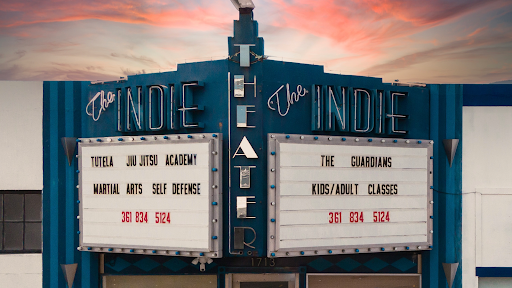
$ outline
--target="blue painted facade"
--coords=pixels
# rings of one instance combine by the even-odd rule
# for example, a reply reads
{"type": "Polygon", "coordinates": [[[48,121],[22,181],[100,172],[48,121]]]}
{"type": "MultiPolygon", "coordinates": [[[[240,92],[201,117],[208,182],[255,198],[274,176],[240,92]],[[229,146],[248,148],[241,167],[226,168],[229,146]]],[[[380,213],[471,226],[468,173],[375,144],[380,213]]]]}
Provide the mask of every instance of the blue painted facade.
{"type": "MultiPolygon", "coordinates": [[[[88,82],[44,82],[43,142],[44,152],[43,228],[43,287],[66,287],[60,264],[79,263],[74,287],[100,287],[99,254],[77,250],[78,246],[77,161],[68,166],[61,142],[61,137],[102,137],[109,136],[200,133],[223,133],[223,257],[206,266],[206,272],[199,272],[199,266],[190,264],[193,258],[118,254],[106,253],[104,273],[114,275],[150,275],[219,274],[219,288],[224,286],[224,273],[265,273],[292,272],[301,274],[301,287],[305,287],[305,273],[417,273],[420,259],[423,287],[448,287],[441,263],[461,262],[462,199],[460,195],[462,180],[462,106],[467,103],[476,103],[480,87],[469,85],[429,85],[425,87],[392,86],[377,78],[324,73],[322,66],[268,60],[261,57],[264,53],[263,39],[258,37],[257,23],[252,20],[252,14],[242,13],[234,25],[234,35],[228,41],[230,59],[177,65],[177,71],[161,73],[129,76],[127,80],[95,84],[88,82]],[[401,138],[434,140],[434,246],[428,251],[398,252],[289,258],[277,258],[274,267],[252,267],[254,257],[265,257],[267,253],[266,241],[267,237],[267,137],[269,133],[401,138]],[[328,112],[329,88],[342,100],[343,91],[351,96],[355,89],[364,89],[375,103],[382,103],[383,113],[379,113],[380,106],[366,107],[364,101],[348,98],[346,108],[345,130],[336,117],[328,112]],[[234,250],[233,243],[233,227],[252,227],[257,233],[253,248],[234,250]],[[250,206],[250,214],[257,219],[237,219],[236,214],[236,196],[255,196],[256,205],[250,206]],[[259,158],[253,159],[232,156],[243,137],[247,137],[259,158]],[[452,167],[450,167],[441,140],[453,138],[461,139],[452,167]],[[251,189],[239,189],[238,169],[234,166],[257,166],[251,172],[251,189]],[[245,82],[252,83],[256,75],[256,95],[251,84],[246,85],[244,98],[234,98],[234,75],[244,75],[245,82]],[[237,128],[237,105],[251,105],[253,113],[248,113],[248,123],[256,128],[237,128]],[[250,67],[240,67],[239,44],[251,44],[250,67]],[[113,93],[114,100],[102,106],[100,99],[90,102],[101,91],[113,93]],[[365,111],[371,111],[370,121],[353,120],[355,114],[359,120],[365,111]],[[164,118],[149,117],[158,113],[163,98],[164,118]],[[398,120],[385,115],[394,114],[407,116],[398,120]],[[120,99],[127,99],[129,92],[134,103],[120,99]],[[406,96],[391,98],[395,92],[406,96]],[[303,97],[293,94],[307,91],[303,97]],[[408,133],[393,132],[392,120],[396,130],[408,133]],[[196,109],[182,112],[183,107],[196,109]]],[[[460,265],[453,287],[461,287],[461,270],[460,265]]],[[[246,230],[245,239],[253,239],[252,231],[246,230]]]]}

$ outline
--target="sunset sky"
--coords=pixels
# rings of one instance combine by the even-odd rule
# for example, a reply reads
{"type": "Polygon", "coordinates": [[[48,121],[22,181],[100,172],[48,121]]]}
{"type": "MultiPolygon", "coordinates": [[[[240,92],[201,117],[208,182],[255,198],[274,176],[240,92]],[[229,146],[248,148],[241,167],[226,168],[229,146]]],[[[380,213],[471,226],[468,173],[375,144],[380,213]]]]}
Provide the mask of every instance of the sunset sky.
{"type": "MultiPolygon", "coordinates": [[[[388,82],[398,79],[402,82],[445,83],[487,83],[512,80],[512,0],[264,0],[253,0],[256,6],[254,17],[259,24],[259,35],[265,39],[265,53],[271,59],[322,65],[326,72],[379,77],[388,82]]],[[[229,0],[116,0],[110,1],[88,0],[0,0],[0,80],[112,80],[127,75],[175,70],[178,63],[227,58],[227,37],[232,36],[233,20],[238,19],[238,13],[229,0]]]]}

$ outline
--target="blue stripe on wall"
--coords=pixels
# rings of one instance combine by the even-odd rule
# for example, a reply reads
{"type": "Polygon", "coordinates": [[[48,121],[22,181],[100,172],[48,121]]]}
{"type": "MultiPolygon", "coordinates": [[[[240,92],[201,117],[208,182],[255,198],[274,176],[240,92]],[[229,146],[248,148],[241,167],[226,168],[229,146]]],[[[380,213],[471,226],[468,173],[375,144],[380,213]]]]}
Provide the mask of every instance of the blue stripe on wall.
{"type": "MultiPolygon", "coordinates": [[[[70,264],[75,263],[75,255],[74,251],[78,245],[74,243],[77,238],[76,234],[69,232],[78,230],[75,224],[76,220],[76,213],[75,211],[76,201],[74,196],[76,189],[74,184],[75,180],[75,172],[71,169],[65,169],[65,201],[65,231],[67,231],[65,238],[65,246],[66,250],[65,257],[65,263],[70,264]]],[[[74,135],[73,105],[74,83],[72,82],[65,82],[65,96],[63,100],[66,112],[64,116],[64,135],[70,137],[74,135]]],[[[75,167],[75,162],[73,158],[72,167],[75,167]]]]}
{"type": "Polygon", "coordinates": [[[491,85],[487,84],[463,84],[463,106],[512,106],[512,84],[495,84],[491,85]]]}
{"type": "MultiPolygon", "coordinates": [[[[429,85],[430,91],[430,137],[434,142],[434,220],[434,247],[432,251],[423,253],[423,287],[446,287],[447,283],[441,263],[461,262],[462,199],[460,194],[462,182],[462,170],[461,166],[462,148],[462,85],[429,85]],[[441,140],[455,138],[460,140],[457,152],[451,168],[449,165],[441,140]]],[[[453,287],[461,287],[462,277],[460,265],[454,281],[453,287]]]]}
{"type": "Polygon", "coordinates": [[[58,185],[58,150],[56,148],[58,144],[58,137],[54,137],[58,135],[58,121],[59,117],[58,108],[58,103],[59,99],[58,94],[58,82],[50,82],[49,101],[50,105],[49,110],[49,128],[48,148],[49,160],[43,164],[49,174],[49,185],[44,185],[45,192],[48,192],[42,197],[49,196],[49,201],[47,209],[50,218],[49,229],[50,239],[46,246],[49,249],[43,250],[43,253],[47,252],[50,253],[50,266],[45,268],[49,269],[50,277],[49,282],[47,287],[59,287],[59,270],[54,268],[60,265],[58,257],[59,253],[59,228],[58,185]]]}
{"type": "Polygon", "coordinates": [[[67,287],[60,265],[65,264],[78,263],[78,268],[73,287],[98,287],[99,283],[98,272],[98,254],[77,251],[78,244],[77,200],[77,177],[76,173],[77,167],[77,162],[74,158],[71,166],[69,166],[61,142],[61,137],[81,137],[81,120],[80,116],[82,96],[87,89],[88,82],[43,82],[43,171],[44,177],[43,200],[43,287],[67,287]]]}
{"type": "MultiPolygon", "coordinates": [[[[51,254],[50,251],[51,235],[49,210],[50,204],[50,178],[45,175],[50,176],[47,167],[50,162],[51,157],[50,156],[48,144],[50,132],[47,125],[43,124],[43,158],[44,174],[43,187],[48,187],[43,189],[42,193],[43,195],[42,199],[43,213],[44,215],[42,219],[43,239],[43,287],[49,287],[51,278],[49,272],[50,258],[51,254]]],[[[50,111],[50,92],[51,88],[50,82],[43,82],[43,111],[50,111]]],[[[50,113],[43,113],[43,123],[50,123],[49,120],[50,113]]]]}
{"type": "Polygon", "coordinates": [[[476,276],[481,277],[512,277],[512,267],[476,267],[476,276]]]}
{"type": "Polygon", "coordinates": [[[59,274],[58,281],[59,285],[63,285],[65,283],[62,270],[59,264],[67,264],[65,259],[66,253],[66,241],[65,236],[67,232],[65,227],[66,219],[65,215],[66,207],[65,197],[66,181],[60,181],[64,178],[66,166],[64,164],[67,160],[63,152],[64,152],[60,139],[64,134],[65,117],[66,113],[64,104],[65,96],[65,82],[57,82],[58,86],[57,101],[57,111],[56,115],[58,115],[56,120],[57,126],[57,139],[55,139],[55,145],[50,149],[55,149],[54,154],[56,157],[52,159],[53,166],[56,170],[59,179],[56,184],[57,191],[52,191],[52,194],[57,195],[54,203],[58,207],[57,211],[58,223],[58,238],[59,243],[58,248],[58,268],[56,273],[59,274]]]}

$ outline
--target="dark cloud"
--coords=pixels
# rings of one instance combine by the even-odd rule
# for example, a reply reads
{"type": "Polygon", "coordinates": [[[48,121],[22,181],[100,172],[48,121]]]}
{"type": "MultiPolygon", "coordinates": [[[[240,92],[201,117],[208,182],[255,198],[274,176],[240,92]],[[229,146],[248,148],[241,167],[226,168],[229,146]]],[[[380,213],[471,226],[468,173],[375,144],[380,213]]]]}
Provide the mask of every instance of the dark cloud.
{"type": "Polygon", "coordinates": [[[133,70],[129,68],[121,68],[122,74],[127,76],[132,75],[142,74],[146,74],[146,71],[144,69],[138,70],[133,70]]]}
{"type": "Polygon", "coordinates": [[[99,70],[104,71],[103,67],[99,66],[89,66],[85,67],[85,68],[90,71],[99,70]]]}
{"type": "Polygon", "coordinates": [[[17,65],[11,65],[11,66],[3,68],[0,67],[0,79],[5,80],[19,80],[21,79],[26,80],[21,77],[20,72],[22,72],[22,69],[17,65]]]}
{"type": "Polygon", "coordinates": [[[64,65],[55,65],[51,68],[35,70],[25,69],[27,68],[20,65],[11,65],[7,67],[0,67],[0,79],[5,80],[42,81],[87,81],[96,80],[107,81],[119,79],[119,75],[114,75],[105,73],[101,73],[80,69],[73,68],[73,65],[64,65]]]}
{"type": "Polygon", "coordinates": [[[89,19],[96,19],[124,23],[145,24],[166,27],[172,26],[193,29],[213,27],[223,27],[230,21],[224,8],[231,4],[223,0],[221,5],[215,1],[200,0],[180,1],[127,0],[114,0],[110,1],[90,0],[75,0],[71,1],[59,0],[21,0],[14,3],[2,3],[0,10],[0,27],[6,28],[44,23],[74,21],[89,19]]]}
{"type": "Polygon", "coordinates": [[[372,66],[358,73],[362,75],[366,75],[381,76],[385,74],[394,72],[408,68],[416,64],[444,60],[464,59],[473,60],[476,58],[488,57],[490,55],[509,55],[512,50],[512,32],[507,34],[478,35],[474,39],[473,37],[450,42],[435,48],[409,54],[395,59],[382,64],[372,66]]]}
{"type": "Polygon", "coordinates": [[[137,56],[125,54],[115,53],[114,52],[110,54],[113,57],[117,58],[121,58],[130,60],[143,64],[150,66],[159,66],[157,62],[150,58],[145,56],[137,56]]]}
{"type": "Polygon", "coordinates": [[[27,52],[24,50],[19,50],[15,52],[16,55],[20,58],[21,58],[26,55],[27,52]]]}
{"type": "MultiPolygon", "coordinates": [[[[6,65],[16,61],[24,57],[27,53],[27,51],[23,50],[19,50],[14,53],[14,54],[11,58],[6,60],[5,62],[1,63],[1,65],[6,65]]],[[[2,58],[1,56],[0,58],[2,58]]]]}
{"type": "Polygon", "coordinates": [[[290,1],[278,0],[271,0],[282,12],[281,19],[277,19],[273,22],[274,27],[290,28],[330,39],[336,43],[341,43],[346,50],[357,54],[366,53],[379,53],[391,40],[409,36],[447,22],[452,21],[465,14],[476,11],[482,8],[499,2],[508,5],[509,0],[371,0],[360,1],[352,0],[319,0],[306,2],[299,0],[290,1]]]}
{"type": "Polygon", "coordinates": [[[43,43],[41,48],[39,48],[32,51],[37,52],[42,52],[46,53],[59,52],[73,48],[79,46],[79,44],[78,43],[70,42],[49,42],[47,43],[43,43]]]}
{"type": "Polygon", "coordinates": [[[510,80],[499,81],[491,83],[489,84],[512,84],[512,79],[510,80]]]}
{"type": "Polygon", "coordinates": [[[110,74],[93,72],[85,70],[77,69],[59,69],[55,68],[42,71],[38,71],[33,75],[24,80],[43,80],[48,81],[48,80],[71,81],[95,81],[93,80],[107,81],[118,80],[120,75],[112,75],[110,74]]]}

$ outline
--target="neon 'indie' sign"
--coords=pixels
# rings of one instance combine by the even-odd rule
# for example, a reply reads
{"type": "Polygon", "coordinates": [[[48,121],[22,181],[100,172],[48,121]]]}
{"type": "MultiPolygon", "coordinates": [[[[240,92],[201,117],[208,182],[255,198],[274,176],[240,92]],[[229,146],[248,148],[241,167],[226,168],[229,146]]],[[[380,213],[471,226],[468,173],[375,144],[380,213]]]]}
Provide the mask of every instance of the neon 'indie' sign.
{"type": "Polygon", "coordinates": [[[182,83],[181,107],[177,108],[174,92],[174,86],[156,85],[152,85],[148,86],[146,91],[143,91],[143,87],[137,87],[133,89],[130,87],[112,89],[115,91],[106,91],[102,90],[94,94],[86,106],[86,114],[90,116],[94,121],[98,121],[103,113],[111,106],[117,106],[117,130],[122,132],[135,131],[146,131],[175,130],[181,128],[200,128],[204,127],[203,123],[197,122],[192,122],[192,112],[203,109],[197,105],[189,104],[193,102],[193,88],[202,87],[202,82],[182,83]],[[178,112],[181,115],[179,124],[176,120],[178,112]]]}
{"type": "MultiPolygon", "coordinates": [[[[286,117],[299,102],[308,102],[302,99],[308,98],[311,103],[311,131],[336,131],[360,133],[395,134],[406,134],[407,130],[401,127],[406,127],[407,116],[398,112],[398,99],[406,97],[407,93],[337,86],[321,85],[311,85],[311,91],[300,85],[294,87],[287,84],[281,86],[268,98],[267,107],[282,117],[286,117]]],[[[204,123],[192,121],[193,113],[203,109],[201,105],[192,104],[193,88],[198,88],[204,85],[200,82],[182,83],[180,108],[177,108],[174,92],[174,86],[154,85],[148,86],[146,96],[142,87],[137,87],[135,92],[131,87],[109,91],[102,91],[96,92],[87,105],[85,111],[94,121],[98,121],[104,112],[117,101],[117,130],[125,132],[132,131],[144,131],[175,130],[181,128],[204,128],[204,123]],[[176,121],[178,112],[181,117],[176,121]]]]}
{"type": "Polygon", "coordinates": [[[398,98],[408,96],[404,93],[400,93],[380,90],[358,89],[359,88],[323,85],[312,85],[311,93],[301,85],[297,85],[295,89],[290,89],[290,85],[286,84],[279,87],[268,99],[267,104],[268,108],[276,112],[283,117],[287,116],[294,104],[298,103],[301,99],[310,94],[312,106],[311,109],[311,131],[338,131],[362,133],[395,134],[404,134],[408,132],[402,129],[398,129],[398,123],[401,119],[401,128],[407,119],[406,115],[397,113],[398,107],[398,98]]]}

